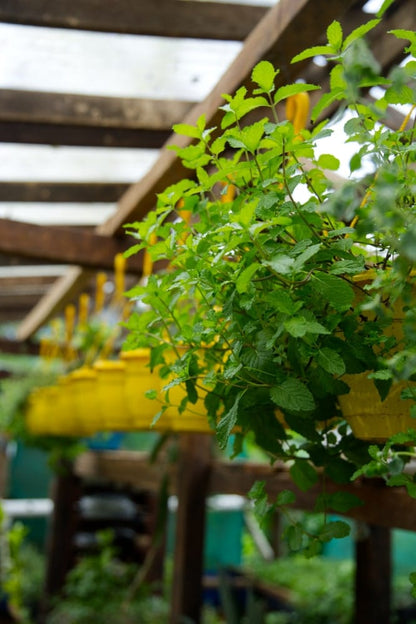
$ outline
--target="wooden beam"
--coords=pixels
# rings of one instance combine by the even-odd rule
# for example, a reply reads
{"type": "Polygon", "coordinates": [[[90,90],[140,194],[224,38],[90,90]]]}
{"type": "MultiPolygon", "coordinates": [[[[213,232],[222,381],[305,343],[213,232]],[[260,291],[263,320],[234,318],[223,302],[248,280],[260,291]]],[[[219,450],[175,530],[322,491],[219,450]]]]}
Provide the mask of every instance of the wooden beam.
{"type": "Polygon", "coordinates": [[[24,342],[24,343],[2,337],[0,337],[0,353],[4,353],[18,355],[39,355],[39,345],[31,341],[24,342]]]}
{"type": "Polygon", "coordinates": [[[171,37],[203,38],[225,40],[244,40],[254,26],[264,15],[267,9],[263,7],[221,3],[172,0],[160,0],[153,2],[146,0],[116,0],[79,0],[75,2],[68,0],[2,0],[0,7],[0,21],[21,24],[100,31],[171,37]]]}
{"type": "Polygon", "coordinates": [[[193,102],[181,101],[83,95],[68,93],[42,92],[4,89],[0,91],[0,121],[5,122],[41,123],[83,126],[136,129],[170,130],[172,125],[181,121],[193,105],[193,102]]]}
{"type": "MultiPolygon", "coordinates": [[[[253,66],[262,59],[268,59],[282,69],[279,80],[283,81],[296,78],[297,65],[290,65],[291,58],[303,48],[314,44],[331,21],[344,14],[353,2],[349,0],[333,0],[329,3],[324,0],[281,0],[272,7],[255,27],[247,38],[240,52],[204,101],[194,106],[185,118],[185,123],[195,124],[201,114],[205,114],[208,125],[214,125],[219,106],[223,103],[222,93],[231,93],[243,83],[249,80],[253,66]]],[[[141,181],[131,186],[121,198],[116,215],[97,229],[97,233],[111,236],[122,228],[123,224],[135,219],[139,219],[154,206],[157,194],[189,173],[182,165],[174,152],[164,148],[155,164],[141,181]]],[[[48,294],[49,302],[45,299],[33,310],[19,327],[18,335],[21,340],[30,336],[55,313],[59,302],[56,292],[62,292],[62,282],[48,294]],[[42,306],[42,314],[38,311],[42,306]]],[[[165,147],[172,143],[183,147],[189,144],[192,139],[174,134],[166,142],[165,147]]],[[[76,281],[71,281],[71,288],[75,289],[79,286],[76,281]]],[[[77,279],[81,279],[83,273],[79,271],[77,279]]]]}
{"type": "MultiPolygon", "coordinates": [[[[329,494],[342,490],[355,495],[362,501],[362,505],[352,508],[345,515],[368,524],[388,528],[399,528],[416,532],[416,500],[408,495],[405,488],[389,487],[380,479],[366,479],[358,480],[346,485],[336,484],[327,479],[305,492],[298,490],[294,485],[287,467],[280,465],[271,468],[269,465],[249,462],[214,461],[211,466],[208,488],[208,494],[237,494],[245,497],[256,481],[265,481],[265,489],[272,500],[283,490],[290,489],[296,493],[296,501],[293,507],[301,510],[314,511],[317,495],[324,490],[329,494]]],[[[147,454],[131,451],[106,451],[98,453],[88,452],[78,457],[75,463],[75,472],[79,477],[107,480],[134,487],[141,487],[157,492],[164,474],[171,475],[172,493],[176,492],[177,474],[177,466],[170,465],[166,462],[150,463],[147,454]]]]}
{"type": "Polygon", "coordinates": [[[109,128],[63,125],[58,125],[42,123],[0,122],[0,142],[56,145],[102,147],[112,147],[158,149],[164,144],[170,132],[166,130],[135,130],[124,128],[109,128]]]}
{"type": "MultiPolygon", "coordinates": [[[[81,266],[91,269],[113,270],[114,264],[114,258],[116,254],[121,253],[128,247],[129,243],[126,238],[122,239],[106,237],[79,229],[66,228],[47,226],[41,226],[4,219],[0,219],[0,252],[45,261],[67,264],[77,263],[81,266]]],[[[141,261],[136,257],[132,257],[128,262],[128,269],[132,272],[141,273],[141,261]]]]}
{"type": "Polygon", "coordinates": [[[0,93],[0,141],[6,142],[43,143],[58,145],[80,145],[126,147],[158,148],[168,139],[173,124],[181,121],[192,106],[192,102],[162,100],[92,96],[4,89],[0,93]]]}
{"type": "Polygon", "coordinates": [[[108,182],[75,183],[67,182],[0,182],[0,202],[24,202],[79,203],[115,203],[126,190],[128,187],[128,183],[108,182]]]}

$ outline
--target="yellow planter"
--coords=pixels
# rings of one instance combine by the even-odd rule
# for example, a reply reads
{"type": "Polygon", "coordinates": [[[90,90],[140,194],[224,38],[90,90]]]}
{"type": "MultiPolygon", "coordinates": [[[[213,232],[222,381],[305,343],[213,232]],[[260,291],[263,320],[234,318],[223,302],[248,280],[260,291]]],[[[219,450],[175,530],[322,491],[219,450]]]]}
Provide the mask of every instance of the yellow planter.
{"type": "Polygon", "coordinates": [[[394,434],[401,432],[405,432],[410,428],[416,429],[416,420],[410,416],[410,408],[415,403],[411,400],[401,400],[400,395],[401,391],[409,385],[405,383],[394,384],[385,400],[381,400],[372,380],[367,378],[367,373],[352,375],[346,375],[342,378],[350,387],[349,394],[339,396],[338,400],[344,417],[350,425],[353,432],[356,437],[363,440],[384,441],[394,434]]]}
{"type": "Polygon", "coordinates": [[[27,429],[31,435],[51,435],[52,431],[53,408],[57,403],[57,395],[58,391],[56,387],[43,387],[32,391],[29,397],[25,416],[27,429]]]}
{"type": "Polygon", "coordinates": [[[90,435],[102,430],[103,422],[97,399],[97,372],[87,367],[83,367],[72,372],[69,376],[69,382],[68,389],[72,396],[72,401],[74,412],[74,416],[76,424],[79,429],[79,435],[90,435]]]}
{"type": "MultiPolygon", "coordinates": [[[[144,395],[150,390],[155,390],[158,394],[160,393],[161,381],[159,375],[155,372],[151,372],[149,367],[150,357],[150,349],[137,349],[130,351],[122,352],[120,357],[125,364],[125,376],[124,387],[126,407],[131,418],[132,426],[135,430],[148,430],[161,407],[160,399],[149,399],[144,395]]],[[[170,421],[164,413],[153,427],[157,430],[168,430],[170,427],[170,421]]]]}
{"type": "Polygon", "coordinates": [[[103,425],[102,431],[127,431],[133,429],[132,419],[129,412],[128,412],[124,389],[125,373],[125,363],[120,361],[106,360],[100,360],[95,363],[93,368],[97,375],[97,381],[96,385],[97,393],[97,407],[101,415],[103,425]]]}

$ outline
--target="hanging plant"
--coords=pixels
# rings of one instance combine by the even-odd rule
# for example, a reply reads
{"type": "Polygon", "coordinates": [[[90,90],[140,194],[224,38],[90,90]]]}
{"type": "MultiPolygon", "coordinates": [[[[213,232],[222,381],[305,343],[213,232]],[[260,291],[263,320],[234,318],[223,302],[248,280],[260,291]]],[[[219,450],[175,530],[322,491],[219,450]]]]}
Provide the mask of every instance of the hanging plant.
{"type": "MultiPolygon", "coordinates": [[[[348,482],[356,470],[369,462],[368,444],[357,439],[343,418],[342,397],[352,396],[350,381],[361,375],[370,379],[382,402],[395,389],[398,381],[405,383],[399,394],[413,401],[406,405],[409,416],[416,416],[412,379],[416,371],[416,343],[413,271],[416,258],[415,192],[416,185],[414,129],[407,124],[395,131],[382,124],[390,104],[414,105],[416,62],[413,58],[391,69],[387,77],[382,76],[379,65],[363,38],[380,20],[373,20],[344,38],[338,21],[327,28],[328,44],[303,51],[293,63],[324,54],[330,65],[330,91],[322,95],[313,108],[311,129],[300,129],[279,113],[282,103],[299,107],[299,94],[314,93],[318,86],[298,83],[275,88],[275,78],[279,70],[263,60],[252,71],[252,91],[242,87],[233,95],[225,95],[220,127],[208,128],[202,115],[195,127],[180,123],[173,130],[194,139],[190,147],[174,148],[191,175],[158,195],[156,208],[127,229],[138,241],[129,254],[145,249],[152,259],[167,268],[149,276],[146,284],[133,288],[128,295],[140,304],[128,320],[129,335],[124,348],[150,348],[150,363],[166,381],[164,398],[167,407],[176,384],[187,389],[178,412],[203,400],[208,420],[222,449],[235,429],[235,453],[240,450],[244,436],[250,433],[273,460],[289,461],[292,477],[302,491],[318,482],[316,468],[338,482],[348,482]],[[327,153],[321,147],[333,131],[331,120],[317,121],[336,102],[348,142],[357,146],[349,162],[350,178],[338,187],[333,181],[343,147],[330,140],[327,153]],[[376,99],[368,99],[369,89],[378,87],[376,99]],[[258,118],[246,124],[247,114],[258,118]]],[[[416,33],[395,30],[390,37],[410,40],[407,54],[416,53],[416,33]]],[[[344,509],[357,501],[343,501],[338,506],[344,509]]]]}

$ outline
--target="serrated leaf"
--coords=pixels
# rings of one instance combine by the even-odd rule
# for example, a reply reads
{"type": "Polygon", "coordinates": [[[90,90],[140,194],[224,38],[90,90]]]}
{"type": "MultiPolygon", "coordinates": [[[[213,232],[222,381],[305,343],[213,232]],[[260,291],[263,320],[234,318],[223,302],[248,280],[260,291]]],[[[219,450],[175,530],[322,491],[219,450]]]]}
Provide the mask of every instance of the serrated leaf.
{"type": "Polygon", "coordinates": [[[223,449],[226,447],[230,434],[236,423],[238,414],[239,403],[243,393],[239,393],[236,398],[231,408],[223,415],[218,423],[216,428],[218,443],[220,448],[223,449]]]}
{"type": "Polygon", "coordinates": [[[270,395],[274,403],[281,408],[296,412],[301,411],[313,411],[315,404],[312,394],[305,384],[299,380],[294,378],[290,378],[279,385],[272,388],[270,392],[270,395]]]}
{"type": "Polygon", "coordinates": [[[307,460],[300,460],[298,458],[290,468],[290,474],[293,480],[297,486],[301,491],[306,491],[315,485],[318,481],[318,476],[316,470],[312,466],[307,460]]]}
{"type": "Polygon", "coordinates": [[[347,49],[354,41],[363,37],[379,23],[380,23],[380,19],[373,19],[368,22],[358,27],[351,32],[346,38],[342,47],[343,51],[347,49]]]}
{"type": "Polygon", "coordinates": [[[249,266],[241,272],[236,281],[236,287],[237,291],[241,294],[242,293],[247,292],[249,286],[253,277],[261,265],[258,263],[254,263],[249,266]]]}
{"type": "Polygon", "coordinates": [[[325,370],[331,374],[340,375],[345,374],[345,364],[342,358],[337,352],[332,349],[325,347],[319,350],[317,354],[316,359],[319,365],[325,370]]]}
{"type": "Polygon", "coordinates": [[[254,68],[251,75],[252,81],[258,84],[265,92],[269,92],[273,89],[276,72],[273,65],[269,61],[265,61],[265,60],[258,63],[254,68]]]}
{"type": "Polygon", "coordinates": [[[324,109],[331,105],[335,101],[343,99],[343,89],[338,90],[334,91],[333,90],[329,93],[324,94],[313,108],[311,114],[311,118],[313,122],[320,116],[324,109]]]}
{"type": "Polygon", "coordinates": [[[294,337],[302,337],[308,333],[317,334],[328,334],[329,332],[325,327],[316,320],[301,316],[296,316],[298,317],[293,317],[284,323],[286,330],[294,337]]]}
{"type": "Polygon", "coordinates": [[[299,62],[306,59],[312,58],[316,56],[323,55],[334,55],[337,51],[330,45],[322,45],[318,46],[314,46],[307,49],[294,56],[291,61],[291,63],[299,62]]]}
{"type": "Polygon", "coordinates": [[[333,308],[339,311],[346,311],[351,307],[354,297],[354,291],[350,284],[341,278],[334,275],[321,272],[316,272],[314,275],[314,279],[318,286],[323,297],[331,304],[333,308]]]}
{"type": "Polygon", "coordinates": [[[180,135],[187,136],[193,138],[199,138],[201,137],[201,133],[199,129],[195,127],[188,124],[182,123],[178,123],[180,124],[174,124],[172,128],[175,133],[180,135]]]}
{"type": "Polygon", "coordinates": [[[316,85],[309,84],[303,83],[296,83],[291,85],[286,85],[278,89],[274,97],[274,103],[276,104],[282,100],[287,99],[287,98],[300,93],[319,89],[320,87],[316,85]]]}
{"type": "Polygon", "coordinates": [[[284,275],[291,273],[293,268],[294,259],[289,256],[283,254],[279,254],[275,256],[271,260],[265,263],[268,266],[274,270],[277,273],[284,275]]]}
{"type": "Polygon", "coordinates": [[[338,21],[333,21],[328,27],[326,32],[328,41],[328,44],[335,48],[337,51],[341,48],[343,37],[343,33],[341,25],[338,21]]]}

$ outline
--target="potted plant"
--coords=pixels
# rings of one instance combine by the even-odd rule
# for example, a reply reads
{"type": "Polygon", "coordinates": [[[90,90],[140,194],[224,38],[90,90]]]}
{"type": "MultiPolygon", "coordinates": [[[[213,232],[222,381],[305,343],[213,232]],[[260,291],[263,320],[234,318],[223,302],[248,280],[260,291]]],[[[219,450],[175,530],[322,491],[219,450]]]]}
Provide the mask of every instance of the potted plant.
{"type": "MultiPolygon", "coordinates": [[[[344,482],[369,459],[368,446],[354,437],[342,417],[342,397],[353,396],[352,381],[360,375],[370,379],[382,401],[395,389],[397,380],[405,383],[399,394],[413,400],[416,344],[413,271],[416,255],[415,196],[416,183],[414,130],[406,125],[395,131],[382,124],[390,104],[414,105],[416,66],[414,59],[391,69],[386,78],[365,42],[365,34],[380,21],[374,19],[344,38],[338,21],[327,27],[328,44],[303,51],[293,62],[324,54],[331,65],[329,92],[322,95],[312,110],[312,128],[299,131],[278,112],[282,103],[302,93],[316,91],[318,86],[298,83],[275,88],[276,69],[267,61],[260,62],[252,72],[252,92],[242,87],[233,95],[225,95],[221,125],[207,129],[203,115],[195,127],[179,123],[174,130],[193,138],[191,146],[174,149],[190,171],[190,176],[159,194],[156,208],[127,229],[139,241],[130,250],[131,255],[145,248],[154,262],[162,261],[165,267],[129,292],[131,299],[142,303],[127,321],[129,332],[124,348],[150,348],[150,364],[166,380],[165,399],[168,407],[172,388],[181,384],[186,390],[179,412],[203,399],[208,419],[222,448],[236,426],[236,452],[249,431],[272,458],[290,461],[291,475],[303,490],[317,481],[315,466],[332,478],[344,482]],[[350,162],[350,177],[337,189],[330,172],[339,169],[342,145],[322,151],[323,140],[332,135],[331,121],[316,121],[336,102],[348,141],[357,145],[350,162]],[[259,113],[256,120],[246,124],[246,116],[259,113]],[[371,100],[368,95],[370,87],[378,90],[371,100]],[[192,215],[190,220],[182,218],[186,210],[192,215]]],[[[411,41],[407,51],[416,54],[416,33],[396,30],[390,36],[411,41]]],[[[414,403],[405,409],[416,416],[414,403]]]]}

